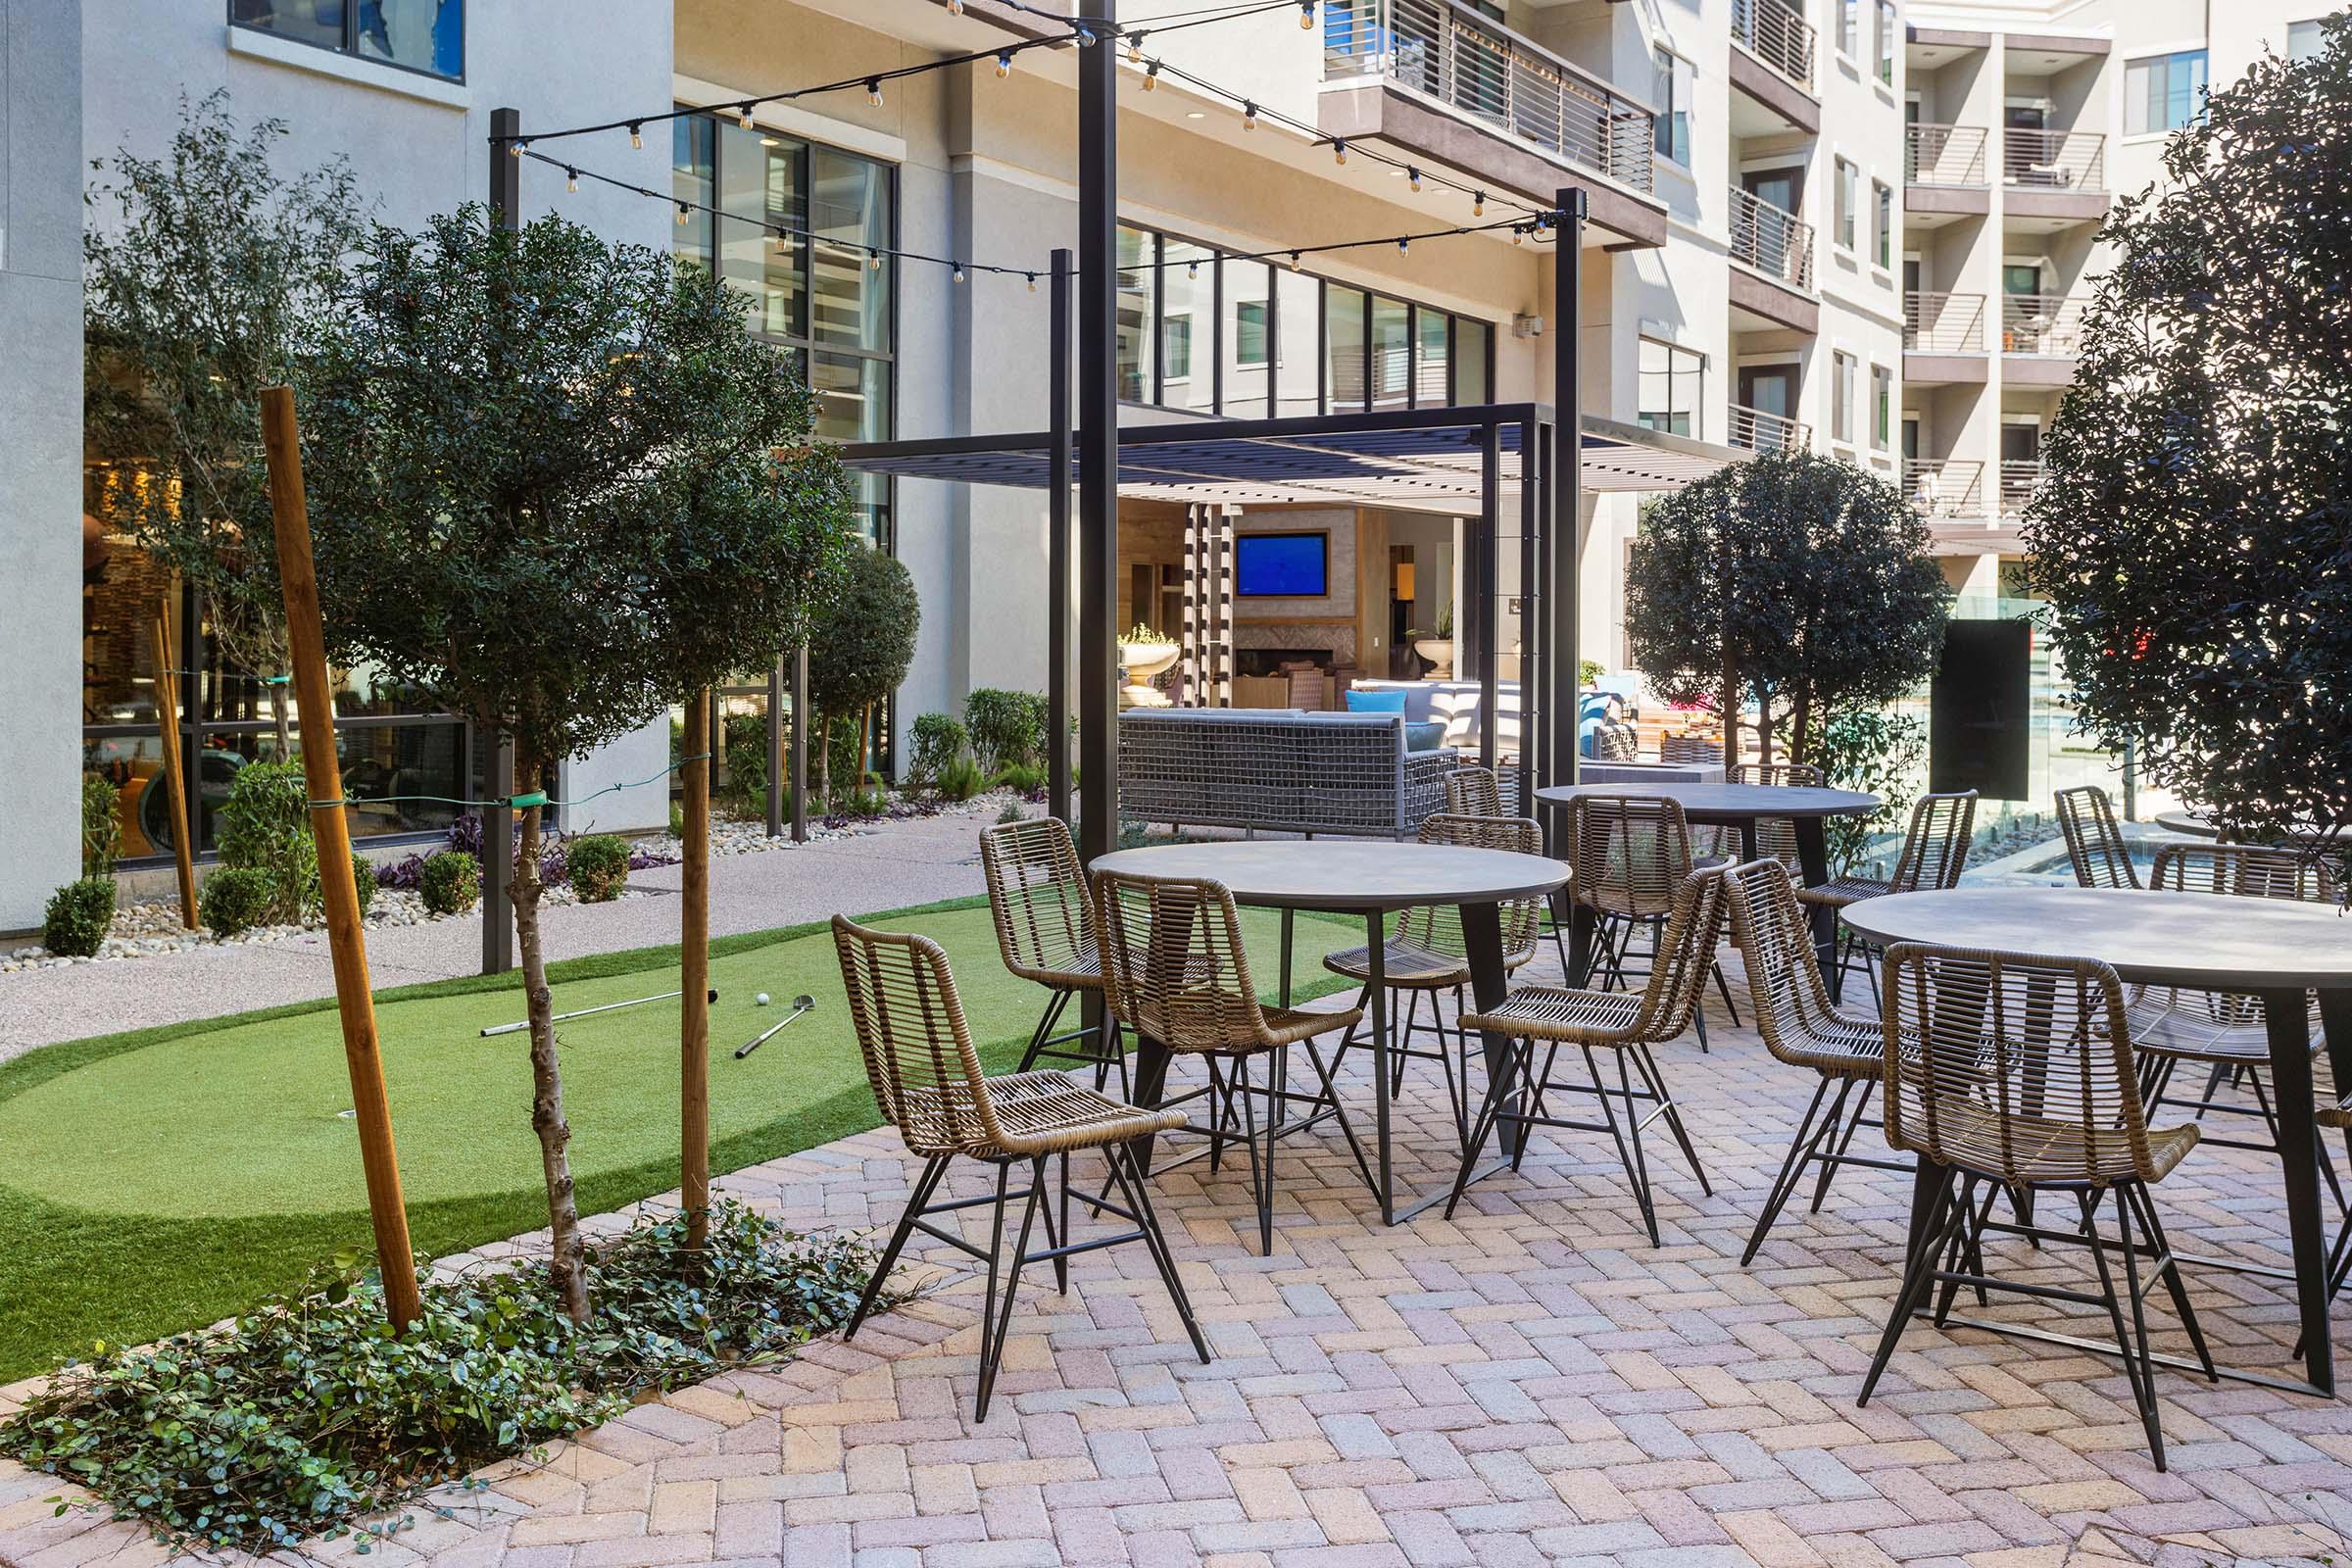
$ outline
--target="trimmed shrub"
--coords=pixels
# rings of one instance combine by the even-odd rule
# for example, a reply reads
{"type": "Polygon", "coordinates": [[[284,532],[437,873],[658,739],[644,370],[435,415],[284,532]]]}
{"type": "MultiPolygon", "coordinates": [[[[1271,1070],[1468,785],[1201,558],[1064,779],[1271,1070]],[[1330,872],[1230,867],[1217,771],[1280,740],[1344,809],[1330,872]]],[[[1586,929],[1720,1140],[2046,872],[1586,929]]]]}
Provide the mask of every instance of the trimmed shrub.
{"type": "Polygon", "coordinates": [[[80,812],[82,871],[85,878],[111,874],[119,858],[122,835],[119,814],[119,790],[103,774],[86,771],[82,777],[80,812]]]}
{"type": "Polygon", "coordinates": [[[1047,782],[1047,772],[1043,766],[1032,763],[1017,763],[1001,769],[994,782],[997,786],[1009,789],[1024,795],[1030,795],[1045,789],[1047,782]]]}
{"type": "Polygon", "coordinates": [[[723,760],[727,774],[726,788],[719,796],[725,806],[740,816],[763,811],[768,783],[767,768],[766,720],[762,713],[729,714],[724,723],[723,760]]]}
{"type": "Polygon", "coordinates": [[[477,860],[464,853],[444,850],[425,858],[418,875],[418,894],[428,912],[437,915],[459,914],[473,908],[480,899],[480,872],[477,860]]]}
{"type": "Polygon", "coordinates": [[[983,688],[972,691],[965,701],[965,722],[970,742],[985,771],[995,773],[1013,764],[1042,764],[1047,739],[1048,700],[1041,694],[983,688]]]}
{"type": "Polygon", "coordinates": [[[934,784],[935,791],[944,799],[958,803],[967,801],[987,787],[987,779],[978,762],[969,756],[958,756],[941,770],[934,784]]]}
{"type": "Polygon", "coordinates": [[[249,762],[239,769],[220,814],[218,844],[222,866],[265,872],[271,887],[266,920],[274,924],[298,924],[318,900],[317,854],[308,819],[309,788],[301,765],[290,762],[249,762]]]}
{"type": "Polygon", "coordinates": [[[588,903],[610,902],[618,898],[627,883],[630,858],[629,846],[622,838],[609,833],[579,838],[571,843],[568,861],[570,883],[581,901],[588,903]]]}
{"type": "Polygon", "coordinates": [[[86,877],[59,888],[49,900],[45,913],[42,944],[53,954],[68,956],[95,956],[109,933],[116,904],[117,886],[111,875],[86,877]]]}
{"type": "Polygon", "coordinates": [[[355,850],[352,854],[352,864],[359,913],[364,919],[371,908],[379,885],[377,870],[374,864],[355,850]]]}
{"type": "Polygon", "coordinates": [[[911,729],[912,743],[907,781],[918,788],[935,788],[949,766],[963,757],[967,743],[967,733],[964,725],[951,714],[934,712],[917,715],[911,729]]]}
{"type": "Polygon", "coordinates": [[[222,867],[215,870],[203,885],[199,897],[199,917],[218,936],[229,938],[258,925],[270,923],[269,916],[275,890],[268,872],[250,867],[222,867]]]}

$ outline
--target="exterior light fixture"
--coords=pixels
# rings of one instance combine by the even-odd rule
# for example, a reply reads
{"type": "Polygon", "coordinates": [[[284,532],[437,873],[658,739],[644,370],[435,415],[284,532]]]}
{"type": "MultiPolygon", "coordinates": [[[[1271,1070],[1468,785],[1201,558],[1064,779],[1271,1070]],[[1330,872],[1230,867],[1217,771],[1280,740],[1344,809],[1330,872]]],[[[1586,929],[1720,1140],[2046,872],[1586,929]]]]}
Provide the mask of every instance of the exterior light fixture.
{"type": "Polygon", "coordinates": [[[1417,168],[1408,166],[1407,170],[1408,187],[1412,192],[1419,193],[1422,188],[1422,180],[1420,172],[1417,168]]]}
{"type": "Polygon", "coordinates": [[[739,127],[747,130],[753,128],[755,105],[750,100],[738,105],[738,122],[739,127]]]}
{"type": "Polygon", "coordinates": [[[1315,21],[1315,0],[1301,0],[1299,24],[1302,30],[1311,29],[1315,21]]]}
{"type": "Polygon", "coordinates": [[[630,122],[628,126],[632,149],[643,150],[642,122],[630,122]]]}
{"type": "Polygon", "coordinates": [[[1006,78],[1010,74],[1012,67],[1012,60],[1009,51],[998,54],[995,64],[995,74],[999,79],[1006,78]]]}
{"type": "Polygon", "coordinates": [[[511,156],[519,159],[529,144],[527,138],[516,138],[509,143],[509,151],[511,156]]]}
{"type": "Polygon", "coordinates": [[[964,270],[961,263],[957,262],[953,267],[953,281],[959,284],[965,281],[964,270]]]}
{"type": "MultiPolygon", "coordinates": [[[[1159,69],[1159,62],[1153,60],[1147,68],[1143,82],[1143,90],[1148,92],[1155,89],[1159,69]]],[[[1199,118],[1196,116],[1187,118],[1199,118]]]]}
{"type": "Polygon", "coordinates": [[[871,107],[881,107],[884,101],[879,78],[870,76],[865,83],[865,92],[866,100],[871,107]]]}
{"type": "Polygon", "coordinates": [[[877,271],[881,269],[882,261],[880,252],[869,246],[868,251],[868,265],[869,270],[877,271]]]}
{"type": "Polygon", "coordinates": [[[1335,138],[1334,144],[1335,164],[1339,166],[1345,166],[1347,162],[1347,145],[1344,138],[1335,138]]]}
{"type": "Polygon", "coordinates": [[[567,191],[576,193],[578,189],[578,176],[577,170],[566,168],[566,187],[567,191]]]}
{"type": "Polygon", "coordinates": [[[1473,218],[1483,217],[1486,198],[1484,191],[1476,191],[1474,195],[1472,213],[1473,218]]]}
{"type": "Polygon", "coordinates": [[[684,226],[689,220],[691,209],[688,203],[680,202],[676,206],[675,221],[677,225],[684,226]]]}
{"type": "Polygon", "coordinates": [[[1026,273],[1027,292],[1034,294],[1037,288],[1037,282],[1035,273],[1026,273]]]}
{"type": "Polygon", "coordinates": [[[1400,255],[1409,252],[1409,236],[1400,236],[1396,242],[1400,255]]]}
{"type": "Polygon", "coordinates": [[[1242,126],[1245,131],[1253,131],[1257,125],[1257,107],[1254,102],[1246,100],[1244,106],[1244,115],[1242,126]]]}

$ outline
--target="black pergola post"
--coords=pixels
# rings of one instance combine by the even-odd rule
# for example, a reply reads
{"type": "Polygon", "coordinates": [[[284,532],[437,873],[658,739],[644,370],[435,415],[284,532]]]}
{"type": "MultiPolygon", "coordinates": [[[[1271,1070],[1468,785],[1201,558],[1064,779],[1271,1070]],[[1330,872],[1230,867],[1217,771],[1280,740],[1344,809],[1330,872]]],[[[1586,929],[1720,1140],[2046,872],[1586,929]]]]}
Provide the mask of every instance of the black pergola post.
{"type": "MultiPolygon", "coordinates": [[[[509,887],[512,877],[513,844],[512,813],[506,802],[517,787],[513,775],[514,748],[507,736],[494,732],[486,737],[485,803],[479,809],[481,853],[481,973],[494,975],[514,969],[514,931],[509,887]]],[[[489,154],[489,199],[492,222],[511,232],[519,230],[521,158],[514,153],[514,138],[519,134],[519,111],[512,108],[497,108],[491,113],[489,154]]]]}
{"type": "Polygon", "coordinates": [[[791,810],[790,833],[793,842],[799,845],[808,841],[807,794],[808,778],[809,711],[808,697],[808,642],[802,641],[788,655],[789,701],[792,716],[790,743],[790,789],[791,810]]]}
{"type": "Polygon", "coordinates": [[[1544,527],[1542,504],[1548,453],[1537,421],[1526,420],[1517,425],[1520,471],[1519,496],[1521,538],[1521,730],[1517,760],[1523,815],[1533,816],[1543,752],[1558,716],[1551,706],[1552,663],[1544,612],[1548,602],[1547,532],[1544,527]]]}
{"type": "Polygon", "coordinates": [[[1049,726],[1048,749],[1050,811],[1066,824],[1072,824],[1072,757],[1070,714],[1071,463],[1072,459],[1069,323],[1072,252],[1059,247],[1051,253],[1050,310],[1049,536],[1049,726]]]}
{"type": "Polygon", "coordinates": [[[1115,847],[1117,832],[1117,719],[1115,679],[1118,416],[1115,377],[1117,190],[1115,62],[1110,22],[1112,0],[1081,0],[1080,22],[1094,24],[1092,41],[1078,49],[1079,239],[1078,412],[1080,564],[1079,712],[1081,747],[1080,856],[1087,863],[1115,847]]]}
{"type": "MultiPolygon", "coordinates": [[[[1490,421],[1481,432],[1481,510],[1473,556],[1473,620],[1477,633],[1476,651],[1480,697],[1480,764],[1492,771],[1497,764],[1500,718],[1498,700],[1497,654],[1499,620],[1495,608],[1500,478],[1500,427],[1490,421]]],[[[1524,711],[1531,696],[1523,668],[1521,682],[1521,705],[1524,711]]]]}
{"type": "Polygon", "coordinates": [[[1554,424],[1551,488],[1552,577],[1546,586],[1552,600],[1546,648],[1553,695],[1550,784],[1565,786],[1578,782],[1581,718],[1579,598],[1580,473],[1582,454],[1579,320],[1582,235],[1586,197],[1581,188],[1567,187],[1556,191],[1554,424]]]}

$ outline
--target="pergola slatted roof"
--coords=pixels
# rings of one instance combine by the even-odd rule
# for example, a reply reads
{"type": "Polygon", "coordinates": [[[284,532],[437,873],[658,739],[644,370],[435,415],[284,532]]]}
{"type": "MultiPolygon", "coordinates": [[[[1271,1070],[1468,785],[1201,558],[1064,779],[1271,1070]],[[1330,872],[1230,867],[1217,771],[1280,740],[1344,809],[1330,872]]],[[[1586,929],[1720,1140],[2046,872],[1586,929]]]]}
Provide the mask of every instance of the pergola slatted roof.
{"type": "MultiPolygon", "coordinates": [[[[1459,514],[1482,505],[1481,466],[1489,429],[1495,431],[1501,492],[1515,496],[1519,479],[1521,428],[1551,417],[1548,406],[1528,404],[1254,420],[1186,419],[1121,428],[1118,449],[1118,490],[1122,496],[1195,504],[1347,504],[1459,514]]],[[[1045,431],[851,445],[841,451],[850,467],[898,477],[1044,490],[1052,483],[1051,438],[1045,431]]],[[[1587,416],[1582,424],[1582,484],[1596,493],[1677,489],[1744,457],[1745,453],[1587,416]]],[[[1078,478],[1074,456],[1068,482],[1078,478]]]]}

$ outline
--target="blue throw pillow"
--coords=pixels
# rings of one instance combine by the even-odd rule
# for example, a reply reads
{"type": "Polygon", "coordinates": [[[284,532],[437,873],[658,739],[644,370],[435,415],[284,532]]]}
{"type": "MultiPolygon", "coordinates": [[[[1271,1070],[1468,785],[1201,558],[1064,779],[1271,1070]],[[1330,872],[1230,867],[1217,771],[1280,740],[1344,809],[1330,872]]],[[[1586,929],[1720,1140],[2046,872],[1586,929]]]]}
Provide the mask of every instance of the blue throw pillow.
{"type": "Polygon", "coordinates": [[[1444,744],[1446,726],[1441,720],[1420,722],[1407,722],[1405,726],[1406,751],[1414,753],[1436,751],[1444,744]]]}
{"type": "Polygon", "coordinates": [[[1408,693],[1403,690],[1363,690],[1351,688],[1346,694],[1347,710],[1351,712],[1404,713],[1408,693]]]}

